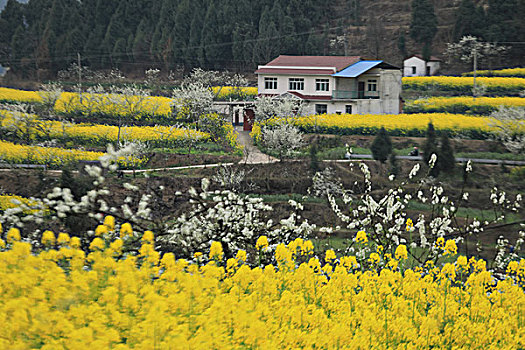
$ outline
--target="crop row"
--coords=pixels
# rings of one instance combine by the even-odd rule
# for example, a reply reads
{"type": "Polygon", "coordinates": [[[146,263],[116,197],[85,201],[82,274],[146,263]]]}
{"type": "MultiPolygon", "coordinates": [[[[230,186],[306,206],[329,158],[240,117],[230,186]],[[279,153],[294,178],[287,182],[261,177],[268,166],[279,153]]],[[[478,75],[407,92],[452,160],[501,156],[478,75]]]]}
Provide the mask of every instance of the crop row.
{"type": "MultiPolygon", "coordinates": [[[[0,131],[7,136],[21,140],[46,140],[57,139],[64,142],[72,141],[78,144],[86,145],[86,144],[105,147],[109,143],[113,143],[117,141],[119,129],[117,126],[76,124],[56,121],[46,121],[40,120],[36,115],[26,115],[22,118],[18,117],[14,112],[0,111],[0,131]]],[[[161,147],[180,146],[187,141],[198,142],[205,142],[210,139],[210,135],[196,130],[164,126],[156,126],[152,127],[144,126],[127,126],[121,127],[120,134],[120,141],[147,142],[151,145],[157,147],[161,147]]]]}
{"type": "MultiPolygon", "coordinates": [[[[508,69],[490,70],[478,70],[476,73],[477,76],[496,77],[518,77],[525,78],[525,68],[506,68],[508,69]]],[[[463,73],[462,76],[473,76],[475,72],[469,72],[467,73],[463,73]]]]}
{"type": "Polygon", "coordinates": [[[274,255],[270,252],[267,241],[263,240],[251,254],[241,250],[227,260],[219,242],[212,242],[209,254],[196,253],[193,261],[177,259],[173,253],[161,254],[154,249],[155,237],[150,230],[138,235],[129,224],[123,224],[116,238],[106,238],[114,228],[100,225],[87,253],[80,249],[81,240],[64,233],[43,232],[41,242],[46,248],[37,254],[29,243],[20,242],[20,232],[13,227],[0,238],[0,289],[2,293],[0,316],[4,326],[0,328],[0,349],[69,349],[73,348],[114,349],[289,349],[294,348],[417,349],[438,348],[519,349],[525,345],[524,313],[525,295],[522,286],[525,276],[525,260],[510,262],[504,279],[497,281],[485,267],[485,261],[453,254],[446,265],[407,267],[407,248],[401,244],[394,253],[371,252],[365,265],[353,256],[338,257],[331,250],[323,257],[315,257],[311,241],[296,240],[287,245],[276,243],[274,255]],[[250,254],[272,256],[275,264],[252,267],[246,262],[250,254]],[[143,241],[139,253],[122,254],[130,236],[143,241]]]}
{"type": "MultiPolygon", "coordinates": [[[[491,125],[492,119],[485,117],[475,117],[456,114],[438,113],[421,114],[378,115],[332,114],[317,115],[286,119],[285,121],[298,127],[304,132],[309,133],[335,134],[342,135],[358,134],[365,135],[375,135],[380,128],[384,127],[393,136],[400,136],[419,137],[424,136],[429,122],[433,123],[438,132],[446,131],[452,134],[478,139],[486,139],[492,131],[491,125]]],[[[261,128],[266,125],[270,126],[283,122],[283,118],[276,118],[261,122],[255,123],[251,134],[258,140],[261,134],[261,128]]]]}
{"type": "MultiPolygon", "coordinates": [[[[432,76],[428,77],[403,77],[403,89],[409,89],[423,91],[439,90],[463,94],[464,93],[470,94],[473,87],[473,78],[469,77],[437,76],[432,76]]],[[[525,78],[503,77],[478,77],[476,81],[477,86],[485,86],[487,94],[496,95],[518,95],[521,91],[525,90],[525,78]]]]}
{"type": "MultiPolygon", "coordinates": [[[[46,147],[31,145],[22,145],[0,140],[0,160],[12,164],[40,164],[55,168],[66,165],[75,164],[82,160],[89,161],[96,161],[106,154],[101,152],[79,150],[75,149],[66,149],[55,147],[46,147]]],[[[133,157],[128,159],[121,159],[119,163],[122,167],[137,166],[146,162],[146,158],[139,158],[133,157]]]]}
{"type": "Polygon", "coordinates": [[[520,97],[478,97],[476,98],[463,96],[457,97],[438,97],[424,98],[407,102],[402,109],[406,113],[448,113],[459,114],[482,115],[487,115],[496,110],[501,106],[510,107],[525,107],[525,99],[520,97]]]}

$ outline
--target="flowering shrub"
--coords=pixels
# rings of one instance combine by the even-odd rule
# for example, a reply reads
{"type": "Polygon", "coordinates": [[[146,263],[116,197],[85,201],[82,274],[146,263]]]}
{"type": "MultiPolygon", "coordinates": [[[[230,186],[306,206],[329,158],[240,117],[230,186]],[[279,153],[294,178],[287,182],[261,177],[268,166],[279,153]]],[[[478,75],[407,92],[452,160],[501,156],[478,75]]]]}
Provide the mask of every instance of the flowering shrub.
{"type": "MultiPolygon", "coordinates": [[[[508,69],[490,70],[478,70],[476,73],[477,76],[496,77],[516,77],[525,78],[525,68],[506,68],[508,69]]],[[[474,74],[473,72],[469,72],[467,73],[463,73],[462,76],[473,76],[474,74]]]]}
{"type": "MultiPolygon", "coordinates": [[[[446,91],[450,91],[462,93],[471,93],[473,85],[473,78],[469,77],[437,76],[423,77],[403,77],[403,89],[425,90],[436,89],[446,91]]],[[[497,94],[513,94],[518,95],[521,91],[525,89],[525,78],[491,77],[480,77],[476,79],[477,84],[486,86],[486,93],[497,94]]]]}
{"type": "MultiPolygon", "coordinates": [[[[439,113],[432,114],[414,114],[382,115],[326,114],[292,118],[286,118],[287,122],[300,128],[302,132],[311,133],[342,134],[354,134],[375,135],[382,126],[393,136],[424,136],[429,122],[433,123],[437,130],[445,130],[452,134],[459,134],[481,139],[487,138],[493,130],[489,125],[492,119],[484,117],[475,117],[455,114],[439,113]]],[[[258,141],[261,134],[261,127],[268,125],[275,125],[283,122],[283,118],[272,118],[266,121],[255,122],[251,135],[258,141]]]]}
{"type": "MultiPolygon", "coordinates": [[[[6,320],[0,331],[0,347],[5,349],[24,348],[57,349],[86,347],[123,349],[140,348],[341,348],[522,348],[525,341],[521,314],[524,302],[525,260],[508,263],[506,276],[498,281],[486,270],[484,261],[460,256],[441,266],[404,267],[406,256],[401,244],[394,255],[375,252],[365,259],[349,256],[338,256],[331,250],[323,257],[314,256],[312,242],[298,239],[288,244],[276,244],[273,256],[268,250],[268,240],[260,240],[256,254],[274,263],[252,267],[246,261],[252,253],[237,251],[234,258],[225,259],[222,247],[218,242],[211,243],[208,254],[196,253],[192,260],[177,259],[172,253],[161,254],[155,250],[155,236],[148,230],[141,235],[138,253],[123,255],[122,250],[128,236],[109,240],[103,235],[92,240],[87,254],[81,249],[79,238],[47,231],[40,236],[44,250],[32,253],[30,243],[21,242],[17,229],[10,229],[0,240],[0,287],[2,294],[0,305],[0,319],[6,320]]],[[[105,226],[106,231],[115,230],[111,225],[105,226]]]]}
{"type": "Polygon", "coordinates": [[[438,97],[424,98],[412,101],[409,101],[405,104],[403,109],[405,113],[438,113],[442,112],[449,113],[481,115],[490,115],[490,113],[496,110],[501,106],[512,107],[525,107],[525,99],[520,97],[478,97],[475,99],[465,96],[459,97],[438,97]]]}
{"type": "Polygon", "coordinates": [[[21,197],[16,195],[5,194],[0,196],[0,210],[4,211],[10,209],[16,208],[23,205],[27,214],[32,212],[31,207],[37,204],[37,202],[28,198],[21,197]]]}

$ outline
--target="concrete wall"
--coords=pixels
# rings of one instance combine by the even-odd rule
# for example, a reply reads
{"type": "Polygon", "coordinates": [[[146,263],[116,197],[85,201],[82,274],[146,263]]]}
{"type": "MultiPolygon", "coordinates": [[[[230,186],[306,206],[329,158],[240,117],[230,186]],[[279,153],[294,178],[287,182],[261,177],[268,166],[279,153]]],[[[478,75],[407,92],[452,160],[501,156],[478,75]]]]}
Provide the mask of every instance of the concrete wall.
{"type": "Polygon", "coordinates": [[[265,75],[259,74],[258,79],[258,94],[281,94],[289,91],[289,78],[304,78],[304,90],[298,90],[298,92],[304,95],[332,96],[331,95],[334,88],[334,78],[328,75],[326,76],[309,76],[287,75],[265,75]],[[329,91],[316,91],[316,79],[329,79],[329,91]],[[265,82],[265,77],[277,78],[277,90],[266,90],[264,80],[265,82]]]}
{"type": "Polygon", "coordinates": [[[427,62],[417,57],[412,57],[404,61],[404,76],[410,77],[411,76],[426,76],[426,66],[430,67],[430,75],[434,75],[439,71],[440,65],[440,61],[433,61],[427,62]],[[416,74],[412,73],[413,71],[412,67],[416,67],[416,74]]]}

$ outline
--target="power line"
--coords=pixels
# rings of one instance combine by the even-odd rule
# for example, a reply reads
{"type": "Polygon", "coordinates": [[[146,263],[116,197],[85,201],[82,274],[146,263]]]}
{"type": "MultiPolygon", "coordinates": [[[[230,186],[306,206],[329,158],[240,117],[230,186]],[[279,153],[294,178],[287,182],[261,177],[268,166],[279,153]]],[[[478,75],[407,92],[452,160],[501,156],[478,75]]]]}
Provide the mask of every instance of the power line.
{"type": "MultiPolygon", "coordinates": [[[[116,53],[86,54],[87,53],[82,54],[82,58],[87,60],[96,59],[120,57],[124,57],[130,55],[143,55],[147,54],[152,55],[158,54],[173,53],[178,49],[172,47],[164,50],[158,50],[136,51],[116,53]],[[156,53],[151,51],[159,51],[156,53]]],[[[332,27],[306,31],[299,33],[294,33],[274,36],[266,38],[257,38],[238,41],[244,44],[247,43],[255,43],[275,40],[321,33],[346,27],[343,25],[332,27]]],[[[37,63],[35,62],[49,63],[59,61],[71,61],[77,58],[76,52],[66,56],[56,56],[54,59],[30,57],[16,60],[9,60],[10,63],[37,63]]],[[[180,49],[181,51],[205,49],[232,46],[235,42],[233,41],[212,44],[208,44],[193,46],[187,46],[180,49]]],[[[243,62],[247,62],[245,60],[219,59],[214,58],[214,61],[243,62]]],[[[195,58],[197,57],[179,56],[177,58],[195,58]]]]}

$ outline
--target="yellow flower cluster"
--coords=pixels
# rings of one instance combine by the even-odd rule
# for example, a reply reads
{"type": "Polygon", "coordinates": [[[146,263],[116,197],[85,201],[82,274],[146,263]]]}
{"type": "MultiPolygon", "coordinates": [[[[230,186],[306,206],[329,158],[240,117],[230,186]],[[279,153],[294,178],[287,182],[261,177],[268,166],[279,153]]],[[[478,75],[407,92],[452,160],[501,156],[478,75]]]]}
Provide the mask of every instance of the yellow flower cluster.
{"type": "MultiPolygon", "coordinates": [[[[416,114],[382,115],[327,114],[306,116],[295,118],[288,118],[287,122],[297,126],[305,132],[316,133],[339,134],[375,134],[379,128],[384,127],[391,135],[408,136],[419,136],[424,135],[430,121],[436,129],[447,130],[454,133],[464,133],[476,138],[483,138],[493,130],[490,125],[494,123],[493,119],[486,117],[475,117],[458,114],[438,113],[418,113],[416,114]]],[[[252,130],[251,136],[258,141],[261,135],[261,127],[268,125],[270,126],[282,122],[283,118],[274,118],[263,122],[256,122],[252,130]]]]}
{"type": "MultiPolygon", "coordinates": [[[[491,70],[478,70],[476,73],[477,76],[488,76],[511,77],[525,77],[525,68],[505,68],[507,69],[491,70]]],[[[467,73],[463,73],[462,76],[473,76],[474,72],[469,72],[467,73]]]]}
{"type": "Polygon", "coordinates": [[[216,98],[220,100],[224,100],[231,97],[235,98],[240,97],[245,97],[243,98],[249,97],[254,98],[258,93],[258,87],[246,87],[224,86],[216,86],[212,88],[213,93],[216,94],[216,98]]]}
{"type": "MultiPolygon", "coordinates": [[[[484,261],[459,257],[456,263],[447,263],[443,268],[432,267],[423,274],[421,269],[372,268],[363,270],[356,268],[355,257],[337,258],[333,252],[327,252],[324,265],[314,256],[307,262],[295,264],[293,251],[283,244],[277,245],[275,257],[280,265],[250,268],[245,262],[247,252],[241,251],[222,266],[220,259],[195,264],[166,252],[162,257],[153,247],[153,234],[148,233],[137,254],[121,255],[122,239],[110,243],[99,237],[93,239],[88,256],[81,250],[79,238],[47,231],[41,236],[47,247],[38,254],[32,253],[30,243],[21,243],[19,230],[10,229],[0,251],[0,288],[2,295],[0,306],[0,349],[38,349],[162,349],[255,348],[262,349],[319,348],[330,349],[341,348],[364,349],[481,348],[516,349],[525,346],[525,331],[523,316],[525,294],[519,285],[525,275],[525,260],[508,264],[508,278],[496,282],[484,266],[484,261]]],[[[216,243],[209,255],[217,258],[223,251],[216,243]]],[[[378,253],[373,253],[374,267],[381,259],[378,253]]],[[[398,248],[399,259],[405,259],[404,248],[398,248]]],[[[303,241],[294,243],[296,252],[304,245],[303,241]]]]}
{"type": "MultiPolygon", "coordinates": [[[[37,203],[34,201],[28,198],[22,197],[17,195],[7,194],[3,194],[5,195],[0,195],[0,210],[4,210],[17,207],[21,204],[22,204],[30,208],[35,206],[37,203]]],[[[28,209],[27,212],[31,212],[34,210],[32,209],[28,209]]]]}
{"type": "MultiPolygon", "coordinates": [[[[111,142],[116,142],[118,134],[118,126],[100,125],[74,124],[68,123],[64,124],[57,121],[43,121],[34,116],[33,129],[30,133],[41,138],[67,140],[71,139],[79,142],[83,144],[88,144],[104,146],[111,142]]],[[[150,142],[155,145],[164,146],[188,139],[188,138],[206,141],[210,138],[209,134],[190,129],[186,129],[164,126],[127,126],[121,128],[121,140],[132,141],[150,142]]],[[[15,122],[11,112],[5,111],[0,111],[0,116],[1,120],[0,124],[2,128],[13,128],[15,122]]],[[[236,134],[233,133],[235,137],[232,142],[236,143],[236,134]]],[[[22,124],[23,132],[28,132],[22,124]]]]}
{"type": "Polygon", "coordinates": [[[0,102],[20,102],[24,103],[41,102],[42,100],[41,96],[35,91],[30,91],[20,90],[2,87],[0,87],[0,102]]]}
{"type": "Polygon", "coordinates": [[[105,153],[99,152],[84,151],[71,149],[65,149],[53,147],[47,147],[20,145],[4,141],[0,141],[0,158],[10,163],[19,163],[42,164],[53,166],[66,164],[82,160],[98,160],[105,153]]]}
{"type": "MultiPolygon", "coordinates": [[[[473,83],[473,77],[436,76],[425,76],[423,77],[403,77],[402,81],[405,87],[422,87],[432,85],[447,87],[472,87],[473,83]]],[[[476,79],[477,85],[483,85],[489,88],[516,89],[525,89],[525,78],[492,77],[480,77],[476,79]]]]}

